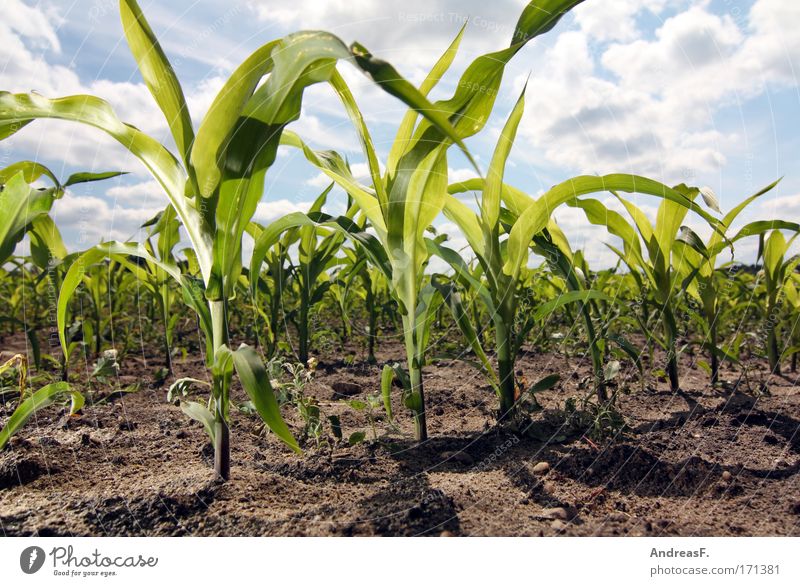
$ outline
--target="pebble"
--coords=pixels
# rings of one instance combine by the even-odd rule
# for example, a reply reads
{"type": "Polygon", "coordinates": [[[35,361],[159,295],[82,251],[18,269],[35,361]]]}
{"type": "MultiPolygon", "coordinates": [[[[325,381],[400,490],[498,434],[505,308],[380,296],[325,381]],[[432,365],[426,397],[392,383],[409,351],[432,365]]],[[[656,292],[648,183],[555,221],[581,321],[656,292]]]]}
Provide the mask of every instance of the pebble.
{"type": "Polygon", "coordinates": [[[727,470],[722,473],[722,480],[724,480],[726,482],[730,482],[732,479],[732,474],[728,471],[727,470]]]}
{"type": "Polygon", "coordinates": [[[533,474],[544,474],[548,472],[550,468],[549,462],[538,462],[533,468],[533,474]]]}
{"type": "Polygon", "coordinates": [[[546,494],[551,495],[553,495],[556,491],[557,487],[555,483],[550,481],[548,481],[543,484],[543,490],[546,494]]]}
{"type": "Polygon", "coordinates": [[[562,521],[557,519],[558,520],[554,520],[551,524],[551,528],[557,531],[562,531],[567,528],[567,524],[562,521]]]}
{"type": "Polygon", "coordinates": [[[562,507],[557,507],[553,508],[543,509],[542,516],[551,519],[556,519],[567,520],[568,516],[568,513],[566,509],[562,507]]]}
{"type": "Polygon", "coordinates": [[[331,383],[331,387],[337,395],[346,396],[351,396],[360,394],[362,391],[362,387],[355,383],[340,381],[331,383]]]}

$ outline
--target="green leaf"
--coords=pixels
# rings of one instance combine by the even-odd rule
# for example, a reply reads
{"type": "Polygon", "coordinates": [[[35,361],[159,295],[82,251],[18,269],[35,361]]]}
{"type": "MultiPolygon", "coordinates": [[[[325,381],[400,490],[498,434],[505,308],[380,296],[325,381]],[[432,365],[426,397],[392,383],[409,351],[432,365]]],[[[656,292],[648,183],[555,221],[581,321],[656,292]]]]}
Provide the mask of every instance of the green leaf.
{"type": "Polygon", "coordinates": [[[516,136],[517,130],[524,111],[524,101],[525,89],[524,87],[498,139],[488,171],[481,199],[481,214],[483,224],[491,230],[495,230],[500,217],[500,204],[505,166],[516,136]]]}
{"type": "Polygon", "coordinates": [[[615,300],[602,292],[594,289],[587,290],[574,290],[561,293],[555,298],[539,306],[533,315],[533,320],[538,321],[550,315],[557,309],[567,304],[577,302],[585,302],[591,300],[600,300],[610,302],[615,300]]]}
{"type": "Polygon", "coordinates": [[[205,406],[199,403],[192,401],[181,401],[180,407],[183,412],[192,419],[202,424],[212,444],[215,442],[215,421],[213,413],[205,406]]]}
{"type": "Polygon", "coordinates": [[[188,167],[190,149],[194,139],[194,134],[190,115],[181,86],[173,69],[141,10],[136,0],[120,0],[120,12],[123,29],[131,52],[137,63],[144,81],[165,117],[182,158],[188,167]]]}
{"type": "Polygon", "coordinates": [[[273,392],[266,369],[261,358],[253,348],[243,344],[231,355],[242,386],[249,396],[262,419],[276,436],[297,453],[302,452],[291,432],[281,416],[279,406],[273,392]]]}
{"type": "Polygon", "coordinates": [[[353,446],[363,442],[366,437],[366,433],[362,431],[358,431],[351,434],[348,439],[348,445],[353,446]]]}
{"type": "MultiPolygon", "coordinates": [[[[585,194],[607,191],[617,191],[641,193],[661,197],[691,209],[708,221],[714,227],[720,223],[684,195],[656,181],[644,177],[627,174],[612,174],[603,176],[578,176],[556,185],[532,204],[521,214],[511,230],[508,241],[508,258],[503,269],[506,274],[516,276],[528,258],[528,248],[533,236],[545,228],[552,213],[558,206],[585,194]]],[[[629,203],[623,200],[623,204],[629,203]]]]}
{"type": "Polygon", "coordinates": [[[64,188],[70,186],[77,184],[104,180],[127,174],[126,172],[116,171],[110,171],[108,172],[93,173],[89,172],[80,172],[70,175],[64,184],[64,188]]]}
{"type": "Polygon", "coordinates": [[[0,266],[2,266],[13,253],[18,242],[21,241],[33,221],[49,213],[54,199],[54,194],[52,190],[44,190],[34,189],[25,181],[24,174],[20,171],[9,180],[0,190],[0,266]]]}
{"type": "Polygon", "coordinates": [[[31,184],[41,177],[45,176],[52,181],[54,187],[62,187],[58,179],[49,168],[39,163],[32,161],[21,161],[10,165],[0,171],[0,185],[6,183],[15,175],[21,171],[26,182],[31,184]]]}
{"type": "Polygon", "coordinates": [[[391,398],[392,384],[395,376],[394,369],[388,364],[383,367],[381,375],[381,392],[385,411],[387,415],[387,419],[391,424],[393,418],[391,398]]]}
{"type": "Polygon", "coordinates": [[[560,375],[556,374],[551,374],[539,380],[531,386],[528,390],[529,393],[533,394],[551,389],[558,383],[560,379],[560,375]]]}
{"type": "Polygon", "coordinates": [[[70,385],[64,381],[46,385],[35,392],[22,402],[14,411],[0,432],[0,451],[4,448],[12,436],[19,431],[32,416],[40,410],[53,404],[66,394],[72,394],[72,403],[70,414],[74,414],[81,409],[84,403],[83,395],[77,391],[72,390],[70,385]]]}
{"type": "Polygon", "coordinates": [[[108,103],[94,96],[79,95],[49,100],[37,94],[12,94],[0,91],[0,124],[25,122],[40,118],[48,118],[72,121],[94,127],[109,134],[140,160],[163,188],[179,216],[190,240],[204,279],[208,279],[211,273],[212,255],[211,236],[205,228],[200,212],[196,209],[192,200],[184,196],[187,179],[184,171],[173,155],[156,140],[135,128],[120,121],[108,103]]]}

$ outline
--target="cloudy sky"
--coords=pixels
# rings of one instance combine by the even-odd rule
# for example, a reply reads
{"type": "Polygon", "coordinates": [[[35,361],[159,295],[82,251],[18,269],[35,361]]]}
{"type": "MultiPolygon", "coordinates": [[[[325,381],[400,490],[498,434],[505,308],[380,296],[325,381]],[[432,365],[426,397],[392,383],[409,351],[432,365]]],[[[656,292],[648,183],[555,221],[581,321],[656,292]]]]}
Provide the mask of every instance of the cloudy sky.
{"type": "MultiPolygon", "coordinates": [[[[529,75],[525,114],[507,173],[507,181],[534,195],[575,174],[621,172],[645,174],[665,182],[710,186],[720,197],[723,211],[777,177],[785,178],[746,219],[800,218],[800,94],[797,89],[800,60],[800,2],[780,0],[587,0],[547,35],[531,43],[508,66],[494,114],[485,131],[467,143],[485,168],[500,127],[529,75]]],[[[524,0],[292,0],[170,0],[139,0],[182,81],[193,116],[198,122],[227,75],[250,53],[265,42],[299,29],[327,29],[348,43],[357,40],[394,65],[409,79],[419,82],[466,21],[468,25],[458,60],[432,98],[449,97],[458,75],[475,56],[507,45],[524,0]]],[[[49,98],[87,92],[107,99],[123,119],[171,145],[164,119],[145,88],[125,44],[115,0],[3,0],[4,16],[0,23],[0,89],[15,92],[35,90],[49,98]]],[[[138,238],[138,226],[162,208],[166,200],[140,164],[113,141],[98,132],[55,121],[40,121],[0,144],[0,165],[24,158],[43,162],[63,177],[76,170],[123,170],[131,173],[115,181],[78,186],[55,206],[55,216],[72,251],[102,240],[138,238]]],[[[307,205],[327,182],[293,153],[283,153],[269,174],[267,189],[256,218],[264,222],[307,205]]],[[[319,85],[307,92],[302,119],[292,127],[316,148],[338,149],[357,164],[362,158],[350,126],[329,89],[319,85]]],[[[403,109],[346,64],[340,66],[366,116],[380,151],[385,157],[403,109]]],[[[611,257],[601,242],[610,240],[601,229],[587,227],[573,209],[557,213],[575,248],[586,246],[590,262],[607,265],[611,257]]],[[[454,151],[450,161],[452,181],[472,176],[464,160],[454,151]]],[[[644,196],[638,203],[652,212],[658,203],[644,196]]],[[[737,250],[737,256],[752,253],[752,245],[737,250]]]]}

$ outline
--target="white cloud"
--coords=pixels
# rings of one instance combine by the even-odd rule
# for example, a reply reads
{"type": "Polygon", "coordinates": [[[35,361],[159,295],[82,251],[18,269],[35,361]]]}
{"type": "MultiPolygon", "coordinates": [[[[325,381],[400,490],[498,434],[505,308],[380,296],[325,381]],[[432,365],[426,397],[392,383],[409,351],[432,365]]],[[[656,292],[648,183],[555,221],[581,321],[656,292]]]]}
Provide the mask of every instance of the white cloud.
{"type": "Polygon", "coordinates": [[[151,206],[125,207],[109,204],[106,199],[93,195],[78,195],[68,191],[65,196],[54,205],[52,215],[57,224],[66,232],[67,240],[81,250],[93,245],[102,240],[125,240],[137,236],[141,225],[160,211],[165,206],[157,203],[151,206]]]}
{"type": "Polygon", "coordinates": [[[626,41],[637,38],[640,34],[636,25],[636,16],[646,9],[655,14],[659,14],[667,3],[667,0],[615,0],[611,2],[585,2],[577,6],[574,10],[575,19],[582,31],[591,37],[601,41],[613,40],[626,41]]]}
{"type": "MultiPolygon", "coordinates": [[[[694,181],[720,171],[731,156],[740,155],[746,142],[740,134],[719,128],[714,116],[722,106],[738,104],[763,92],[769,83],[796,84],[792,64],[800,62],[800,39],[795,32],[800,25],[800,4],[765,0],[757,0],[744,23],[731,15],[712,14],[702,1],[665,20],[652,39],[624,38],[607,46],[596,57],[590,44],[591,37],[607,38],[592,31],[592,19],[605,3],[587,4],[575,14],[583,30],[562,32],[545,56],[542,68],[534,71],[527,99],[528,114],[524,120],[520,135],[530,140],[552,164],[579,172],[600,173],[619,171],[646,174],[667,182],[694,181]]],[[[636,15],[628,5],[616,8],[636,15]]],[[[520,75],[516,83],[520,87],[524,80],[520,75]]]]}
{"type": "Polygon", "coordinates": [[[307,212],[310,208],[313,202],[308,201],[298,202],[294,202],[284,198],[277,200],[260,202],[254,215],[253,220],[261,224],[267,224],[292,212],[307,212]]]}
{"type": "Polygon", "coordinates": [[[120,185],[112,187],[106,190],[106,195],[113,200],[115,205],[123,205],[130,204],[138,206],[145,206],[149,207],[160,204],[164,207],[167,203],[167,199],[160,184],[154,180],[151,180],[127,185],[120,185]]]}

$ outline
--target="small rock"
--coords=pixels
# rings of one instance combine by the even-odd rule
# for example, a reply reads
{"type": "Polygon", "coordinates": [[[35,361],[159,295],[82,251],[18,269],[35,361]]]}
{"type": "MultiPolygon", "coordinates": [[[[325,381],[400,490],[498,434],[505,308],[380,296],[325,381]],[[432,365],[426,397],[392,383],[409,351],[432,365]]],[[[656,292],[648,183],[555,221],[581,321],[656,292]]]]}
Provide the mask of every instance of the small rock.
{"type": "Polygon", "coordinates": [[[533,468],[533,474],[544,474],[548,472],[550,468],[550,464],[547,462],[538,462],[533,468]]]}
{"type": "Polygon", "coordinates": [[[732,479],[732,474],[728,471],[727,470],[722,473],[722,480],[724,480],[726,482],[730,482],[732,479]]]}
{"type": "Polygon", "coordinates": [[[629,516],[625,513],[621,511],[614,511],[608,515],[608,520],[616,522],[624,522],[628,520],[629,516]]]}
{"type": "Polygon", "coordinates": [[[336,395],[347,396],[351,396],[359,394],[362,392],[362,387],[355,383],[341,381],[330,383],[330,385],[336,395]]]}
{"type": "Polygon", "coordinates": [[[546,494],[551,495],[552,495],[556,492],[557,486],[554,482],[548,481],[543,484],[543,490],[546,494]]]}
{"type": "Polygon", "coordinates": [[[557,507],[553,508],[544,509],[541,516],[551,519],[556,519],[567,520],[568,516],[568,513],[566,509],[562,507],[557,507]]]}
{"type": "Polygon", "coordinates": [[[551,524],[551,528],[557,531],[562,531],[567,528],[567,524],[562,521],[557,519],[558,520],[554,520],[551,524]]]}

